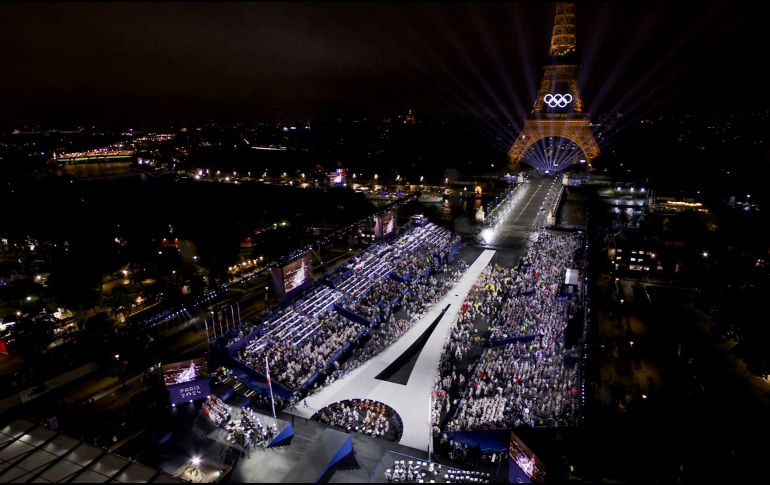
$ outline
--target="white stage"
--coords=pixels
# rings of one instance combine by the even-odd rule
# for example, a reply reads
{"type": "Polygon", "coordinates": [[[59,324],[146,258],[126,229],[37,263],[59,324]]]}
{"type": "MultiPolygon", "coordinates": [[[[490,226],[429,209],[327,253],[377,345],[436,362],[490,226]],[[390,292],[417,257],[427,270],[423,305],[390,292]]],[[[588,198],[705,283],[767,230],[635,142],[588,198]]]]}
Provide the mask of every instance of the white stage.
{"type": "Polygon", "coordinates": [[[465,272],[457,284],[418,321],[407,333],[382,352],[344,377],[297,404],[296,409],[288,412],[301,417],[310,418],[319,410],[333,403],[348,399],[371,399],[386,404],[395,410],[403,421],[403,432],[400,444],[427,451],[431,436],[430,398],[437,375],[439,362],[444,345],[456,320],[457,315],[470,290],[485,267],[490,263],[495,251],[486,249],[465,272]],[[450,305],[420,353],[406,386],[376,379],[374,378],[393,362],[415,342],[438,316],[447,305],[450,305]]]}

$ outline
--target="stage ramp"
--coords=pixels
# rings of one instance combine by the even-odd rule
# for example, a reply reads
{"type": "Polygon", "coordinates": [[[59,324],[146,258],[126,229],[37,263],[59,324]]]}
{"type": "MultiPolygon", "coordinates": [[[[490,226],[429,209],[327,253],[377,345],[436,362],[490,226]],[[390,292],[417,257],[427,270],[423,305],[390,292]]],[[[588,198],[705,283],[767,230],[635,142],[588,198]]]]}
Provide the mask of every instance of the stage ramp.
{"type": "Polygon", "coordinates": [[[297,466],[282,479],[282,483],[318,483],[326,472],[335,464],[353,452],[352,439],[349,434],[331,429],[325,429],[311,450],[302,460],[301,465],[297,466]]]}

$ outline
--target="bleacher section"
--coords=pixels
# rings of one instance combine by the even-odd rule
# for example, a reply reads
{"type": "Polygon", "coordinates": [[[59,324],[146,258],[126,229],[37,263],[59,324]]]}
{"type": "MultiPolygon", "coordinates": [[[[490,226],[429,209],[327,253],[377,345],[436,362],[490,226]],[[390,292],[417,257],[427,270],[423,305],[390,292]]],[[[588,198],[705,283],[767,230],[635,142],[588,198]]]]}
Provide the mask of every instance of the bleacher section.
{"type": "MultiPolygon", "coordinates": [[[[391,305],[400,300],[391,296],[385,301],[384,296],[408,290],[406,282],[396,276],[395,270],[397,265],[414,276],[422,274],[427,275],[445,262],[459,246],[459,236],[432,223],[407,227],[395,238],[373,244],[335,269],[330,271],[321,279],[323,283],[264,322],[260,334],[255,336],[243,346],[230,349],[235,359],[245,366],[256,365],[251,371],[264,372],[259,363],[269,351],[292,353],[285,350],[290,347],[300,351],[306,346],[314,348],[333,338],[336,345],[338,332],[347,332],[328,365],[341,356],[342,351],[364,335],[367,326],[376,326],[382,317],[387,317],[391,305]],[[370,303],[365,305],[359,300],[369,294],[370,303]],[[355,325],[364,326],[362,331],[349,332],[355,325]],[[393,284],[401,285],[402,289],[394,288],[393,284]],[[373,292],[387,287],[387,291],[373,292]]],[[[315,372],[310,373],[315,377],[323,369],[321,361],[313,364],[315,372]]],[[[298,389],[303,386],[298,382],[294,386],[283,383],[286,387],[298,389]]],[[[276,380],[278,371],[271,376],[276,380]]],[[[325,353],[318,358],[328,358],[325,353]]],[[[297,378],[292,371],[292,379],[297,378]]]]}

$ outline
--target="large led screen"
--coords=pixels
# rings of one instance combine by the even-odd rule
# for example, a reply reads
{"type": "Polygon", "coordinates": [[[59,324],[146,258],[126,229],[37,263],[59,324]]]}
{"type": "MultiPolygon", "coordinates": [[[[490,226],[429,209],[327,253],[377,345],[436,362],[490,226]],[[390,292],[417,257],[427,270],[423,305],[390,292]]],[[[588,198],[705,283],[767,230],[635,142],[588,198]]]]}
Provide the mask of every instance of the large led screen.
{"type": "Polygon", "coordinates": [[[169,386],[191,382],[200,379],[208,379],[209,375],[209,370],[206,358],[201,358],[163,365],[162,367],[165,384],[169,386]]]}
{"type": "Polygon", "coordinates": [[[383,237],[387,236],[395,231],[396,227],[396,218],[394,212],[389,212],[381,216],[382,224],[382,233],[383,237]]]}
{"type": "Polygon", "coordinates": [[[510,457],[522,471],[536,483],[544,483],[546,474],[544,465],[539,459],[515,433],[511,432],[511,440],[509,450],[510,457]]]}
{"type": "Polygon", "coordinates": [[[306,254],[296,260],[286,265],[282,268],[283,283],[284,293],[287,294],[307,281],[312,280],[312,261],[309,254],[306,254]]]}

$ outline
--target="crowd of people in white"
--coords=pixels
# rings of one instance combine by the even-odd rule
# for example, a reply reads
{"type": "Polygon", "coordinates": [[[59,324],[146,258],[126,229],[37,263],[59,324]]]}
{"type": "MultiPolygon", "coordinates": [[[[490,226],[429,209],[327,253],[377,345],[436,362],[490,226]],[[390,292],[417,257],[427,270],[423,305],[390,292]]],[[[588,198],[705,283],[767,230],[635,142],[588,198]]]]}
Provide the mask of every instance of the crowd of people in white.
{"type": "Polygon", "coordinates": [[[560,426],[574,424],[579,404],[577,367],[565,363],[564,341],[570,303],[557,299],[566,270],[573,262],[581,237],[576,234],[559,234],[542,231],[523,259],[519,269],[506,269],[496,266],[486,268],[472,290],[458,317],[457,325],[446,345],[435,389],[434,433],[439,434],[438,417],[443,408],[450,417],[443,431],[472,430],[517,426],[525,423],[532,426],[560,426]],[[510,341],[485,349],[477,360],[463,369],[456,366],[473,339],[477,339],[474,322],[486,322],[491,340],[524,337],[521,341],[510,341]]]}
{"type": "Polygon", "coordinates": [[[396,460],[391,468],[386,469],[384,474],[387,481],[392,482],[440,483],[488,483],[492,481],[492,476],[488,473],[476,471],[468,471],[451,468],[436,463],[417,460],[396,460]]]}
{"type": "Polygon", "coordinates": [[[233,419],[232,408],[215,395],[207,397],[201,412],[219,428],[224,429],[227,433],[227,441],[245,448],[267,447],[278,432],[276,424],[271,425],[264,423],[258,414],[248,407],[243,408],[239,419],[233,419]]]}

